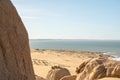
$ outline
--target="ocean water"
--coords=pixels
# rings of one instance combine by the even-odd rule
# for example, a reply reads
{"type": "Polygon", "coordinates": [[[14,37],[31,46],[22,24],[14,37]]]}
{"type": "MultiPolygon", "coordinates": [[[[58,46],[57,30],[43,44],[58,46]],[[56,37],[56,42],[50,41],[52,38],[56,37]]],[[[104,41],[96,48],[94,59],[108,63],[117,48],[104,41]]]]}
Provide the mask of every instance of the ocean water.
{"type": "Polygon", "coordinates": [[[30,47],[32,48],[47,49],[61,49],[74,50],[89,51],[103,52],[103,53],[115,56],[116,57],[120,57],[120,40],[71,40],[65,39],[67,40],[61,39],[30,39],[30,47]]]}

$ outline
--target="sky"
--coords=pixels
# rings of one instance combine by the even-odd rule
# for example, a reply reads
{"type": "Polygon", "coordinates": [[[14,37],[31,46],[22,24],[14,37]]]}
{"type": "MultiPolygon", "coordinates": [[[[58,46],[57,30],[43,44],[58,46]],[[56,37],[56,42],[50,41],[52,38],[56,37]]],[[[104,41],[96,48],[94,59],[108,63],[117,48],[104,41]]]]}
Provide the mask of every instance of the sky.
{"type": "Polygon", "coordinates": [[[120,0],[12,0],[12,1],[18,12],[28,32],[30,40],[31,39],[100,39],[104,40],[109,39],[116,40],[120,40],[120,0]]]}

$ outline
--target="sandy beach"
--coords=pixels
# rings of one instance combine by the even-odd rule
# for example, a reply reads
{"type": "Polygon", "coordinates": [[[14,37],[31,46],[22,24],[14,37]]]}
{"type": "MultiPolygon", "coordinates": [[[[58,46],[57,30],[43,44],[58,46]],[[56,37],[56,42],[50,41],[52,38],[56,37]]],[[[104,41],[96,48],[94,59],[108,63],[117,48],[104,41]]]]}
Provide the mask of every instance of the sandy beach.
{"type": "Polygon", "coordinates": [[[82,62],[87,59],[92,58],[102,57],[107,58],[112,58],[111,56],[102,54],[100,52],[96,52],[82,51],[65,50],[55,50],[39,49],[31,49],[31,55],[34,69],[35,73],[35,75],[41,76],[41,77],[45,78],[48,72],[51,68],[51,66],[59,66],[64,67],[68,69],[72,75],[76,74],[75,69],[76,71],[76,66],[77,68],[80,64],[82,62]]]}

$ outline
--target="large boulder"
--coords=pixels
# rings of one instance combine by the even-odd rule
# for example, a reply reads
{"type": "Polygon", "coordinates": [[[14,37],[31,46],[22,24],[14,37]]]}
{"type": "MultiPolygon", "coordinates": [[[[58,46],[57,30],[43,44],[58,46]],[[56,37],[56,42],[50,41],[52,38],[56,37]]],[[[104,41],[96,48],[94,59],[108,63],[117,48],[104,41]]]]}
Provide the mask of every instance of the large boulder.
{"type": "Polygon", "coordinates": [[[76,80],[76,75],[67,75],[69,76],[65,76],[60,79],[61,80],[76,80]]]}
{"type": "Polygon", "coordinates": [[[109,77],[120,78],[120,61],[110,60],[112,59],[98,58],[95,58],[87,60],[80,64],[80,65],[77,69],[76,67],[77,76],[76,80],[95,80],[100,79],[105,77],[109,77]]]}
{"type": "Polygon", "coordinates": [[[69,75],[70,75],[69,69],[68,71],[66,68],[64,68],[57,66],[53,66],[51,70],[49,71],[47,75],[46,80],[59,80],[63,77],[69,75]]]}
{"type": "Polygon", "coordinates": [[[0,80],[35,80],[34,72],[33,69],[30,54],[29,44],[27,32],[17,12],[15,8],[12,4],[10,0],[0,0],[0,80]]]}
{"type": "Polygon", "coordinates": [[[36,75],[36,77],[35,75],[36,80],[46,80],[44,78],[36,75]]]}

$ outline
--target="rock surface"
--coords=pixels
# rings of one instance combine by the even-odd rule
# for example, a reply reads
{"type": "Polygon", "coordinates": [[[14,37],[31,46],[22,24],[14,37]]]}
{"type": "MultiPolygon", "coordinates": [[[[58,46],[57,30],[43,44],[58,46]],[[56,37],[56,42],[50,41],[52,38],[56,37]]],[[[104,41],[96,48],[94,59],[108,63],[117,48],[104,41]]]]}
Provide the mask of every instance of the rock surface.
{"type": "Polygon", "coordinates": [[[36,75],[35,78],[36,76],[36,80],[45,80],[45,79],[41,77],[36,75]]]}
{"type": "Polygon", "coordinates": [[[78,74],[76,80],[95,80],[106,77],[120,78],[120,61],[110,60],[112,59],[98,58],[93,58],[95,59],[90,59],[85,61],[82,63],[81,64],[76,70],[77,74],[78,74]]]}
{"type": "Polygon", "coordinates": [[[65,76],[60,79],[61,80],[76,80],[76,75],[67,75],[69,76],[65,76]]]}
{"type": "Polygon", "coordinates": [[[31,60],[29,46],[28,36],[25,28],[15,8],[12,4],[10,0],[0,0],[0,80],[35,80],[34,73],[31,60]]]}
{"type": "Polygon", "coordinates": [[[47,80],[59,80],[63,77],[71,74],[70,73],[66,68],[58,67],[60,66],[56,66],[52,67],[52,68],[48,73],[46,79],[47,80]]]}

